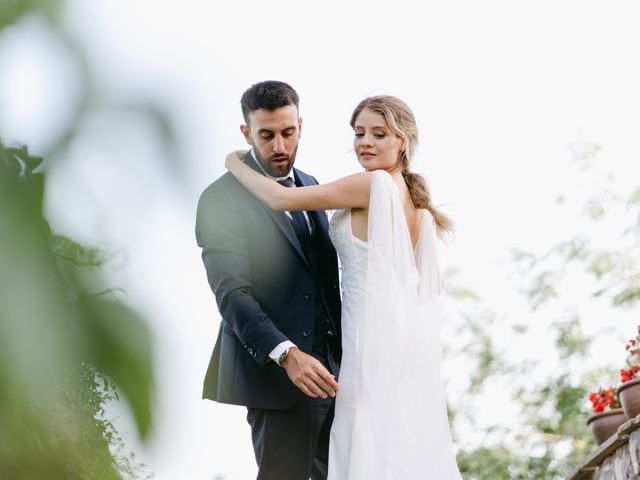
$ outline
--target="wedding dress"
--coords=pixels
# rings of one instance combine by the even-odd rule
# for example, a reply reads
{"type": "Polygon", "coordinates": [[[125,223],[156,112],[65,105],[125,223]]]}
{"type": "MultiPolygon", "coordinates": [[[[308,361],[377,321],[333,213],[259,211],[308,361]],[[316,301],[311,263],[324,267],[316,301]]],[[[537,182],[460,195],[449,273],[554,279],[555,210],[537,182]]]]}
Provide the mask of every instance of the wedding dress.
{"type": "Polygon", "coordinates": [[[329,480],[461,480],[449,428],[443,385],[440,372],[441,358],[438,299],[442,286],[437,260],[435,228],[432,215],[425,209],[415,252],[412,247],[406,220],[397,188],[389,173],[376,170],[373,174],[368,219],[368,242],[363,242],[352,234],[350,209],[336,211],[331,219],[329,232],[340,259],[342,271],[342,342],[343,352],[334,420],[330,436],[329,480]]]}

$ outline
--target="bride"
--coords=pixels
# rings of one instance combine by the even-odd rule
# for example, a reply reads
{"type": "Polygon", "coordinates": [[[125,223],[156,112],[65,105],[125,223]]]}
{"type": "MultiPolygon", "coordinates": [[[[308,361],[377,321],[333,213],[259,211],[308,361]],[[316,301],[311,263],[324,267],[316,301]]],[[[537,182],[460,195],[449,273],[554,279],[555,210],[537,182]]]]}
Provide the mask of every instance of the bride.
{"type": "Polygon", "coordinates": [[[411,109],[402,101],[390,95],[365,98],[355,109],[350,122],[355,134],[354,150],[364,171],[327,184],[288,189],[245,166],[237,151],[227,156],[226,167],[249,190],[274,210],[289,211],[314,210],[337,210],[332,217],[329,231],[342,265],[342,360],[334,420],[331,432],[329,460],[329,480],[460,480],[448,423],[444,389],[440,373],[439,313],[438,298],[442,288],[436,249],[436,235],[451,231],[451,221],[431,205],[429,190],[421,177],[408,169],[417,141],[417,127],[411,109]]]}

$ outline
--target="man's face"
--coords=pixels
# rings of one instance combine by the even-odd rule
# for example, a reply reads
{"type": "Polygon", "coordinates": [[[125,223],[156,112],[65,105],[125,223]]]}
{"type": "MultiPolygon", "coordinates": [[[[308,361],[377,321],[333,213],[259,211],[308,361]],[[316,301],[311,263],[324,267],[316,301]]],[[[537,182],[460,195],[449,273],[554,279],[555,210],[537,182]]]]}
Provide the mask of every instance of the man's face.
{"type": "Polygon", "coordinates": [[[241,125],[241,130],[248,144],[252,146],[256,158],[266,172],[273,177],[283,177],[287,175],[293,166],[297,152],[298,142],[301,135],[302,118],[298,118],[298,111],[296,105],[288,105],[272,111],[261,109],[249,113],[249,125],[241,125]]]}

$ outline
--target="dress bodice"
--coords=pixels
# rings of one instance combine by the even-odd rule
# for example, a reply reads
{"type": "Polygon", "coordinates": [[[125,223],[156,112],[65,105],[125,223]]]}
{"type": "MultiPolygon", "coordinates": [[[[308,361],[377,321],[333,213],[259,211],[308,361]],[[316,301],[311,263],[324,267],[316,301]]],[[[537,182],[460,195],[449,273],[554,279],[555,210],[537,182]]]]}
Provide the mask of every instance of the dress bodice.
{"type": "Polygon", "coordinates": [[[341,268],[341,286],[343,302],[357,304],[364,301],[366,278],[368,248],[366,243],[353,235],[351,224],[351,209],[341,209],[334,212],[331,218],[329,226],[329,235],[338,254],[341,268]]]}

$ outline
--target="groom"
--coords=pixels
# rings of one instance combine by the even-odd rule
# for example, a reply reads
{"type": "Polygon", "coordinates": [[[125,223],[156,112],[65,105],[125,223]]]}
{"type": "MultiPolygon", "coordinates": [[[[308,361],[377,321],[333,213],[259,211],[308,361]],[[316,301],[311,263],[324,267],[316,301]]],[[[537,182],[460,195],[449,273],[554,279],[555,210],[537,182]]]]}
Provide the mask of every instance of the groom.
{"type": "MultiPolygon", "coordinates": [[[[327,217],[324,211],[288,212],[273,211],[248,192],[231,174],[226,173],[202,192],[197,211],[196,235],[209,281],[222,318],[217,339],[205,378],[203,397],[219,402],[246,406],[258,469],[258,480],[326,480],[329,435],[333,414],[340,355],[340,305],[336,254],[327,233],[327,217]]],[[[243,93],[241,104],[245,124],[239,127],[251,149],[245,160],[249,167],[292,188],[317,183],[314,178],[293,167],[296,156],[302,123],[298,110],[299,99],[294,89],[284,82],[266,81],[252,86],[243,93]]]]}

